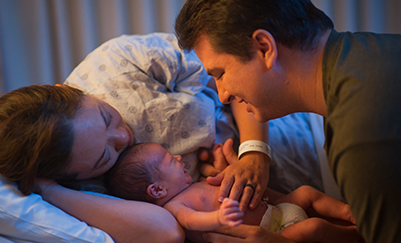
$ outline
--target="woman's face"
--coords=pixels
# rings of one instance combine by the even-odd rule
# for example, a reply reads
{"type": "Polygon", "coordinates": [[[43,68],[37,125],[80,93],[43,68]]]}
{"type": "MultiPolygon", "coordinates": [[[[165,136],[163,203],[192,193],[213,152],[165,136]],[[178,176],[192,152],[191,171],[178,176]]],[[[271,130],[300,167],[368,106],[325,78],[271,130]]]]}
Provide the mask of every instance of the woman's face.
{"type": "Polygon", "coordinates": [[[108,104],[100,100],[90,96],[85,96],[82,101],[82,106],[76,117],[73,119],[75,136],[72,151],[70,164],[67,168],[68,175],[77,175],[74,179],[84,179],[93,178],[101,175],[108,171],[115,163],[118,157],[124,149],[133,144],[134,138],[132,131],[122,120],[122,118],[118,111],[108,104]]]}

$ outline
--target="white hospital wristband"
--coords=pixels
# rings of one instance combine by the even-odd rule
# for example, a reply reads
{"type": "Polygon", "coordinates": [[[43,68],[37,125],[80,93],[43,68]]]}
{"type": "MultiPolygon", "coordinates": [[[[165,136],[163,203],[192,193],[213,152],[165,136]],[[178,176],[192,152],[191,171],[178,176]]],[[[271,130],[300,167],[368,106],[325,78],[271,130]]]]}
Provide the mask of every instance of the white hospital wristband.
{"type": "Polygon", "coordinates": [[[270,146],[266,143],[258,140],[248,140],[240,144],[239,149],[238,155],[238,159],[240,159],[241,155],[247,152],[254,151],[262,152],[271,158],[271,150],[270,146]]]}

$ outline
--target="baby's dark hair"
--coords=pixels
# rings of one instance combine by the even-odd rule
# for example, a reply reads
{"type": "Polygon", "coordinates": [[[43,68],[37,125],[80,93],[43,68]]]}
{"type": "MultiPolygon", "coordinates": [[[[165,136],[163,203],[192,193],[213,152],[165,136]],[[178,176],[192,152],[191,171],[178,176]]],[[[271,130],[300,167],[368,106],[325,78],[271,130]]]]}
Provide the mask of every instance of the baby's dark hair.
{"type": "Polygon", "coordinates": [[[111,170],[105,174],[105,178],[106,186],[110,194],[114,196],[129,200],[146,201],[144,202],[156,203],[156,199],[149,196],[147,192],[147,187],[153,183],[161,179],[161,172],[155,165],[159,163],[148,163],[151,162],[147,156],[153,152],[146,148],[147,143],[139,143],[141,144],[136,144],[126,149],[120,156],[118,160],[111,170]]]}

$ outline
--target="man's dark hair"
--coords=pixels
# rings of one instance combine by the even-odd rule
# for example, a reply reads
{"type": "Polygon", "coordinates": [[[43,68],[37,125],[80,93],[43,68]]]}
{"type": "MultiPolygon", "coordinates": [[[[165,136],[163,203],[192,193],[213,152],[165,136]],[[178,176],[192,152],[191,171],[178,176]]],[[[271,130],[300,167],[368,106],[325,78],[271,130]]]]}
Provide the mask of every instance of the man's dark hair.
{"type": "Polygon", "coordinates": [[[251,42],[254,31],[258,29],[264,29],[271,33],[277,43],[279,43],[289,48],[295,47],[304,50],[312,50],[318,35],[329,29],[333,29],[333,24],[330,18],[317,8],[308,0],[187,0],[177,18],[175,24],[175,31],[181,48],[185,50],[192,50],[197,43],[201,35],[207,35],[216,52],[231,54],[238,57],[242,60],[249,60],[251,57],[251,42]]]}

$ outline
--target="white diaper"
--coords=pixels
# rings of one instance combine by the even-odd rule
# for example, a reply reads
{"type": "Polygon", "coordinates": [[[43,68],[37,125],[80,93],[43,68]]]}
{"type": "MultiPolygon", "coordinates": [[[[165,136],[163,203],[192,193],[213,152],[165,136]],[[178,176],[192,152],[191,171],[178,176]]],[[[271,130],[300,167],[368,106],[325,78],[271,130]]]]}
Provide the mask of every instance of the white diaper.
{"type": "Polygon", "coordinates": [[[302,221],[308,218],[307,214],[302,208],[297,205],[289,203],[282,203],[275,206],[268,204],[265,202],[268,207],[261,221],[260,226],[265,229],[267,229],[274,232],[279,233],[285,228],[291,225],[302,221]]]}

